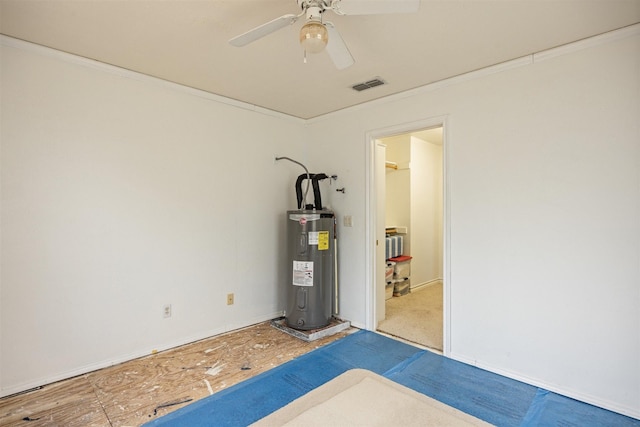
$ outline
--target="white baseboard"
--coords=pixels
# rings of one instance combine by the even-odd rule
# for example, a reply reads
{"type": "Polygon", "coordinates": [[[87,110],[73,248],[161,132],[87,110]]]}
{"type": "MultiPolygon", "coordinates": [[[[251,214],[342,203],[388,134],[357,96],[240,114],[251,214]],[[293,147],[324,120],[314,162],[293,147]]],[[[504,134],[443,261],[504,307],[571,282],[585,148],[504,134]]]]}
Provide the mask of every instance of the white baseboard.
{"type": "Polygon", "coordinates": [[[418,290],[418,289],[430,286],[437,285],[442,285],[444,281],[440,278],[429,281],[416,284],[412,284],[410,288],[412,290],[418,290]]]}
{"type": "Polygon", "coordinates": [[[152,349],[139,350],[116,358],[100,361],[82,366],[72,370],[65,371],[23,383],[11,385],[0,390],[0,398],[17,394],[40,388],[47,385],[105,368],[144,357],[181,346],[220,335],[240,329],[246,328],[262,322],[267,321],[282,316],[282,311],[278,311],[273,313],[253,318],[246,321],[228,324],[207,331],[200,334],[189,336],[175,341],[158,344],[152,349]]]}
{"type": "Polygon", "coordinates": [[[605,399],[565,387],[560,387],[537,379],[522,375],[518,373],[494,367],[494,366],[470,359],[463,355],[452,352],[449,357],[460,362],[519,381],[586,403],[637,419],[640,419],[640,409],[624,405],[605,399]]]}

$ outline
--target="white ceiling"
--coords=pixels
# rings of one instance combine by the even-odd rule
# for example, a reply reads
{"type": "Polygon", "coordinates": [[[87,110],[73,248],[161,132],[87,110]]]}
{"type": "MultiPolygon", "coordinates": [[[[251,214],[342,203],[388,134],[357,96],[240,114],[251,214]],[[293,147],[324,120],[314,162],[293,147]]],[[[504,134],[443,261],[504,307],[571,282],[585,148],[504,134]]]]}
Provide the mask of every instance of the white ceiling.
{"type": "Polygon", "coordinates": [[[398,15],[338,16],[331,13],[330,19],[337,27],[356,61],[355,65],[343,70],[336,70],[326,53],[309,56],[306,65],[297,39],[301,21],[242,48],[229,46],[228,39],[282,15],[299,12],[294,0],[0,0],[0,30],[3,34],[167,80],[305,119],[420,86],[640,22],[640,0],[422,0],[419,13],[398,15]],[[351,85],[369,80],[378,76],[389,84],[360,92],[352,90],[351,85]]]}

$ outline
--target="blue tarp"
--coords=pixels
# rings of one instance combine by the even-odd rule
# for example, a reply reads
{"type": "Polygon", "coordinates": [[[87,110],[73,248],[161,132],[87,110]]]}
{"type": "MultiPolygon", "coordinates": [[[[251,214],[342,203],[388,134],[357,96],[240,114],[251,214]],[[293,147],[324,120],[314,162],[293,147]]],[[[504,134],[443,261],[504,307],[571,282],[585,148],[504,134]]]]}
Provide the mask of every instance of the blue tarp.
{"type": "Polygon", "coordinates": [[[468,365],[441,356],[372,332],[359,331],[236,385],[148,423],[147,427],[158,426],[247,426],[352,368],[367,369],[490,423],[499,426],[555,426],[640,427],[640,421],[550,392],[468,365]]]}
{"type": "Polygon", "coordinates": [[[519,426],[536,394],[537,388],[533,386],[514,380],[426,351],[417,357],[385,374],[387,378],[492,424],[502,426],[519,426]]]}
{"type": "Polygon", "coordinates": [[[191,427],[204,426],[245,426],[254,422],[319,386],[352,368],[364,368],[382,374],[422,350],[372,332],[360,331],[306,354],[266,372],[150,422],[144,426],[187,426],[191,427]]]}
{"type": "Polygon", "coordinates": [[[591,405],[539,388],[537,394],[525,418],[521,424],[522,427],[546,426],[565,426],[569,427],[573,426],[578,427],[588,426],[609,427],[636,427],[640,426],[640,421],[591,405]]]}

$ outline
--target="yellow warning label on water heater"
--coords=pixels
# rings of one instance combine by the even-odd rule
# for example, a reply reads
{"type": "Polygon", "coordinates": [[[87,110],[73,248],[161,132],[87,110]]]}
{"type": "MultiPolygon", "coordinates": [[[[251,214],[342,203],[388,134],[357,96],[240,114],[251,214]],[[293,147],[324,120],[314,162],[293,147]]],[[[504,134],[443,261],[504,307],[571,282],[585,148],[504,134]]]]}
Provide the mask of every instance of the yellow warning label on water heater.
{"type": "Polygon", "coordinates": [[[329,231],[322,231],[318,232],[318,250],[328,250],[329,248],[329,231]]]}

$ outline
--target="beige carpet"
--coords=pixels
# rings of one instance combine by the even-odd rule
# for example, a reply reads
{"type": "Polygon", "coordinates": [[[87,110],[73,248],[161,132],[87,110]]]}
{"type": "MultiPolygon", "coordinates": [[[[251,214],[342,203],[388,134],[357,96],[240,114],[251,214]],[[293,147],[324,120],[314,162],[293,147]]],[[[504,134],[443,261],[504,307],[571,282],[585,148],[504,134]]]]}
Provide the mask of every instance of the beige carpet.
{"type": "Polygon", "coordinates": [[[386,301],[386,317],[378,326],[379,331],[434,349],[442,351],[443,347],[443,299],[442,282],[426,286],[400,297],[394,297],[386,301]]]}
{"type": "Polygon", "coordinates": [[[307,427],[324,426],[482,426],[490,425],[472,416],[367,370],[359,369],[352,369],[310,392],[277,411],[258,421],[254,426],[302,426],[307,427]]]}

